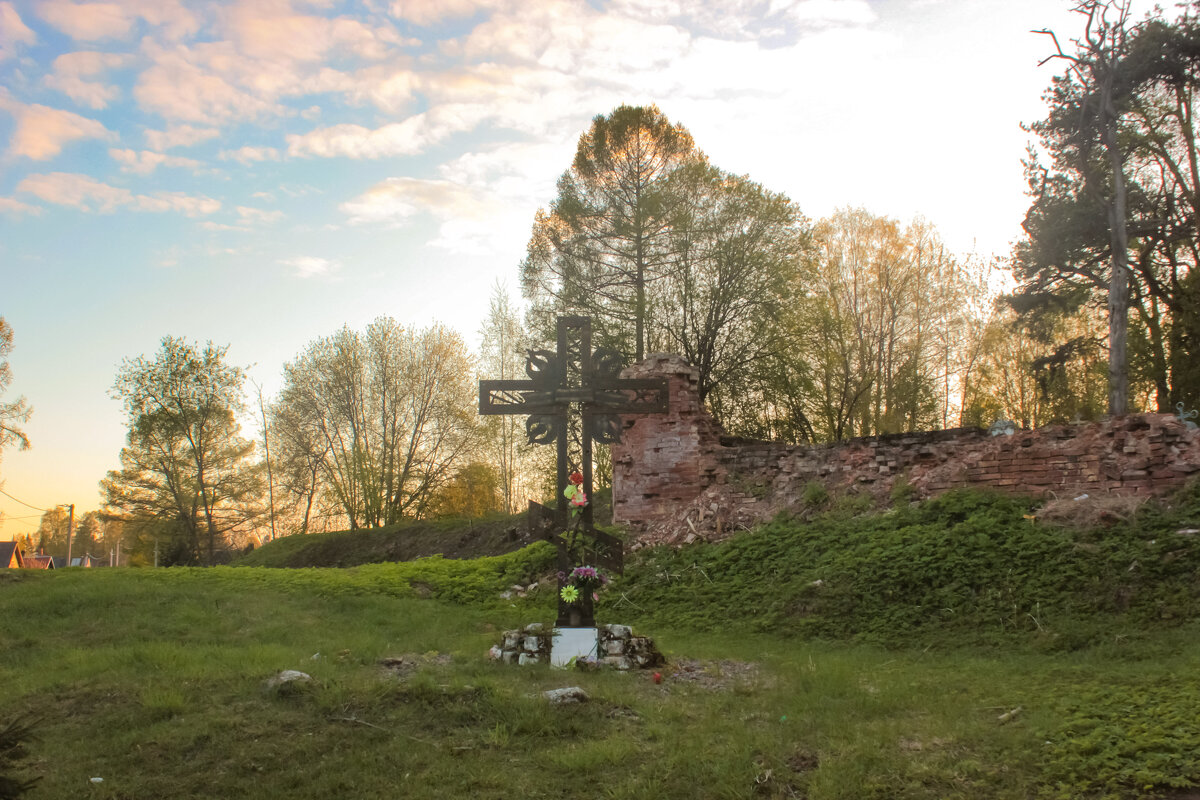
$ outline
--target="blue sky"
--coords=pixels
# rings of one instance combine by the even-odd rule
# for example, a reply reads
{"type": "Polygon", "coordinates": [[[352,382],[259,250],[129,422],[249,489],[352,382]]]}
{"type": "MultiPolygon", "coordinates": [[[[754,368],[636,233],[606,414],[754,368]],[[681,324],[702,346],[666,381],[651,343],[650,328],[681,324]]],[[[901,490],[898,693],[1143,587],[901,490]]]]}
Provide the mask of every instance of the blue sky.
{"type": "MultiPolygon", "coordinates": [[[[591,0],[268,0],[245,2],[0,0],[0,312],[14,328],[13,388],[33,404],[29,452],[5,451],[0,467],[5,492],[38,508],[73,501],[81,511],[99,506],[97,483],[116,463],[124,435],[122,409],[107,393],[121,359],[152,353],[166,334],[219,343],[271,395],[283,365],[315,338],[386,315],[416,327],[440,321],[456,327],[473,346],[495,281],[513,288],[535,212],[552,201],[556,182],[591,118],[624,103],[653,103],[686,127],[715,164],[788,194],[813,219],[851,205],[904,220],[920,214],[936,225],[953,251],[983,258],[1006,254],[1026,208],[1020,162],[1028,137],[1019,126],[1043,115],[1040,97],[1056,68],[1036,66],[1051,44],[1030,29],[1052,27],[1065,39],[1080,30],[1066,0],[591,0]]],[[[0,495],[1,539],[35,526],[37,513],[0,495]]]]}

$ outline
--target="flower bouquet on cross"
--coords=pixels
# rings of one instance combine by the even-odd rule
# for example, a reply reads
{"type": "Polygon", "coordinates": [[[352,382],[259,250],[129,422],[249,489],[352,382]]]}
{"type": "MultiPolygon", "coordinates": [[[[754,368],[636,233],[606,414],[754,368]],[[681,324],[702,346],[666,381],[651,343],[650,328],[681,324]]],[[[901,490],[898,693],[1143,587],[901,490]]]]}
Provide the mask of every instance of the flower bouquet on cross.
{"type": "MultiPolygon", "coordinates": [[[[562,493],[567,502],[568,510],[567,528],[563,533],[566,561],[560,561],[560,568],[565,568],[565,564],[580,564],[590,560],[588,555],[585,531],[590,528],[583,512],[590,501],[584,489],[584,476],[577,470],[568,475],[568,483],[562,493]]],[[[560,582],[564,577],[565,573],[560,572],[560,582]]]]}
{"type": "Polygon", "coordinates": [[[600,569],[587,565],[576,567],[569,573],[559,573],[559,579],[561,587],[560,594],[563,601],[570,604],[575,604],[588,599],[595,601],[599,599],[599,590],[606,586],[609,580],[607,576],[600,569]]]}

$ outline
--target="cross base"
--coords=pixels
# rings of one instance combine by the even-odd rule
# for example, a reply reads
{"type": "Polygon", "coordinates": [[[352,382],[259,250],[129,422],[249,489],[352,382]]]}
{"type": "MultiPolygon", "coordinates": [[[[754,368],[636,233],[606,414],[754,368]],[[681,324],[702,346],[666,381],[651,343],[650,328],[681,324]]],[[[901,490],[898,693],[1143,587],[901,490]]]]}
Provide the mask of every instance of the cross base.
{"type": "MultiPolygon", "coordinates": [[[[595,627],[594,610],[594,604],[591,596],[581,596],[575,603],[568,603],[561,599],[561,593],[558,602],[558,613],[555,624],[557,628],[588,628],[595,627]]],[[[561,590],[563,584],[560,584],[560,594],[561,590]]]]}

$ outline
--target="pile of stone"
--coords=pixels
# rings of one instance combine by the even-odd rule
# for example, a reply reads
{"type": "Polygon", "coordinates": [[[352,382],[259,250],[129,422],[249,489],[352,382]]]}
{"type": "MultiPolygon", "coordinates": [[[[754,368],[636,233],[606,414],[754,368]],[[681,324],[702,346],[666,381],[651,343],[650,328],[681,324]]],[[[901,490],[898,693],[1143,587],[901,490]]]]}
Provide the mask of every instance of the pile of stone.
{"type": "Polygon", "coordinates": [[[489,652],[490,658],[507,663],[515,663],[520,665],[535,664],[549,661],[553,637],[553,629],[547,629],[542,623],[532,623],[521,629],[505,631],[502,636],[501,644],[493,646],[489,652]]]}
{"type": "Polygon", "coordinates": [[[631,627],[617,624],[599,626],[599,650],[597,664],[622,670],[651,668],[665,664],[665,659],[650,637],[633,635],[631,627]]]}
{"type": "MultiPolygon", "coordinates": [[[[634,635],[630,625],[610,624],[597,627],[597,650],[594,657],[586,657],[580,666],[590,665],[600,668],[612,668],[620,670],[645,669],[665,664],[665,659],[650,637],[634,635]]],[[[554,637],[554,630],[539,623],[532,623],[520,629],[505,631],[502,636],[501,643],[492,647],[488,655],[494,660],[522,665],[550,663],[554,637]]]]}

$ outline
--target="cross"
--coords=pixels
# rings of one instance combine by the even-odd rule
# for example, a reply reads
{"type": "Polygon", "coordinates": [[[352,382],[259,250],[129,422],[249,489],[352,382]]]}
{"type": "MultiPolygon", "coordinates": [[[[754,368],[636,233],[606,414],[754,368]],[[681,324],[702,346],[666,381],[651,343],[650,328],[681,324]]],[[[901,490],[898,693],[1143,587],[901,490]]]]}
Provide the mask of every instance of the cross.
{"type": "Polygon", "coordinates": [[[623,569],[622,541],[593,527],[592,498],[592,443],[618,443],[621,435],[620,414],[666,413],[668,405],[668,388],[664,379],[622,379],[623,358],[617,351],[606,348],[591,349],[591,318],[568,315],[557,319],[557,351],[529,350],[526,362],[527,380],[480,380],[480,415],[527,414],[526,429],[530,444],[557,444],[556,508],[550,508],[530,501],[529,526],[557,547],[559,576],[558,627],[595,627],[591,593],[585,592],[573,603],[562,598],[565,576],[576,566],[588,565],[604,567],[619,574],[623,569]],[[565,491],[569,484],[569,425],[573,407],[582,415],[580,427],[582,488],[589,502],[573,515],[565,491]]]}

